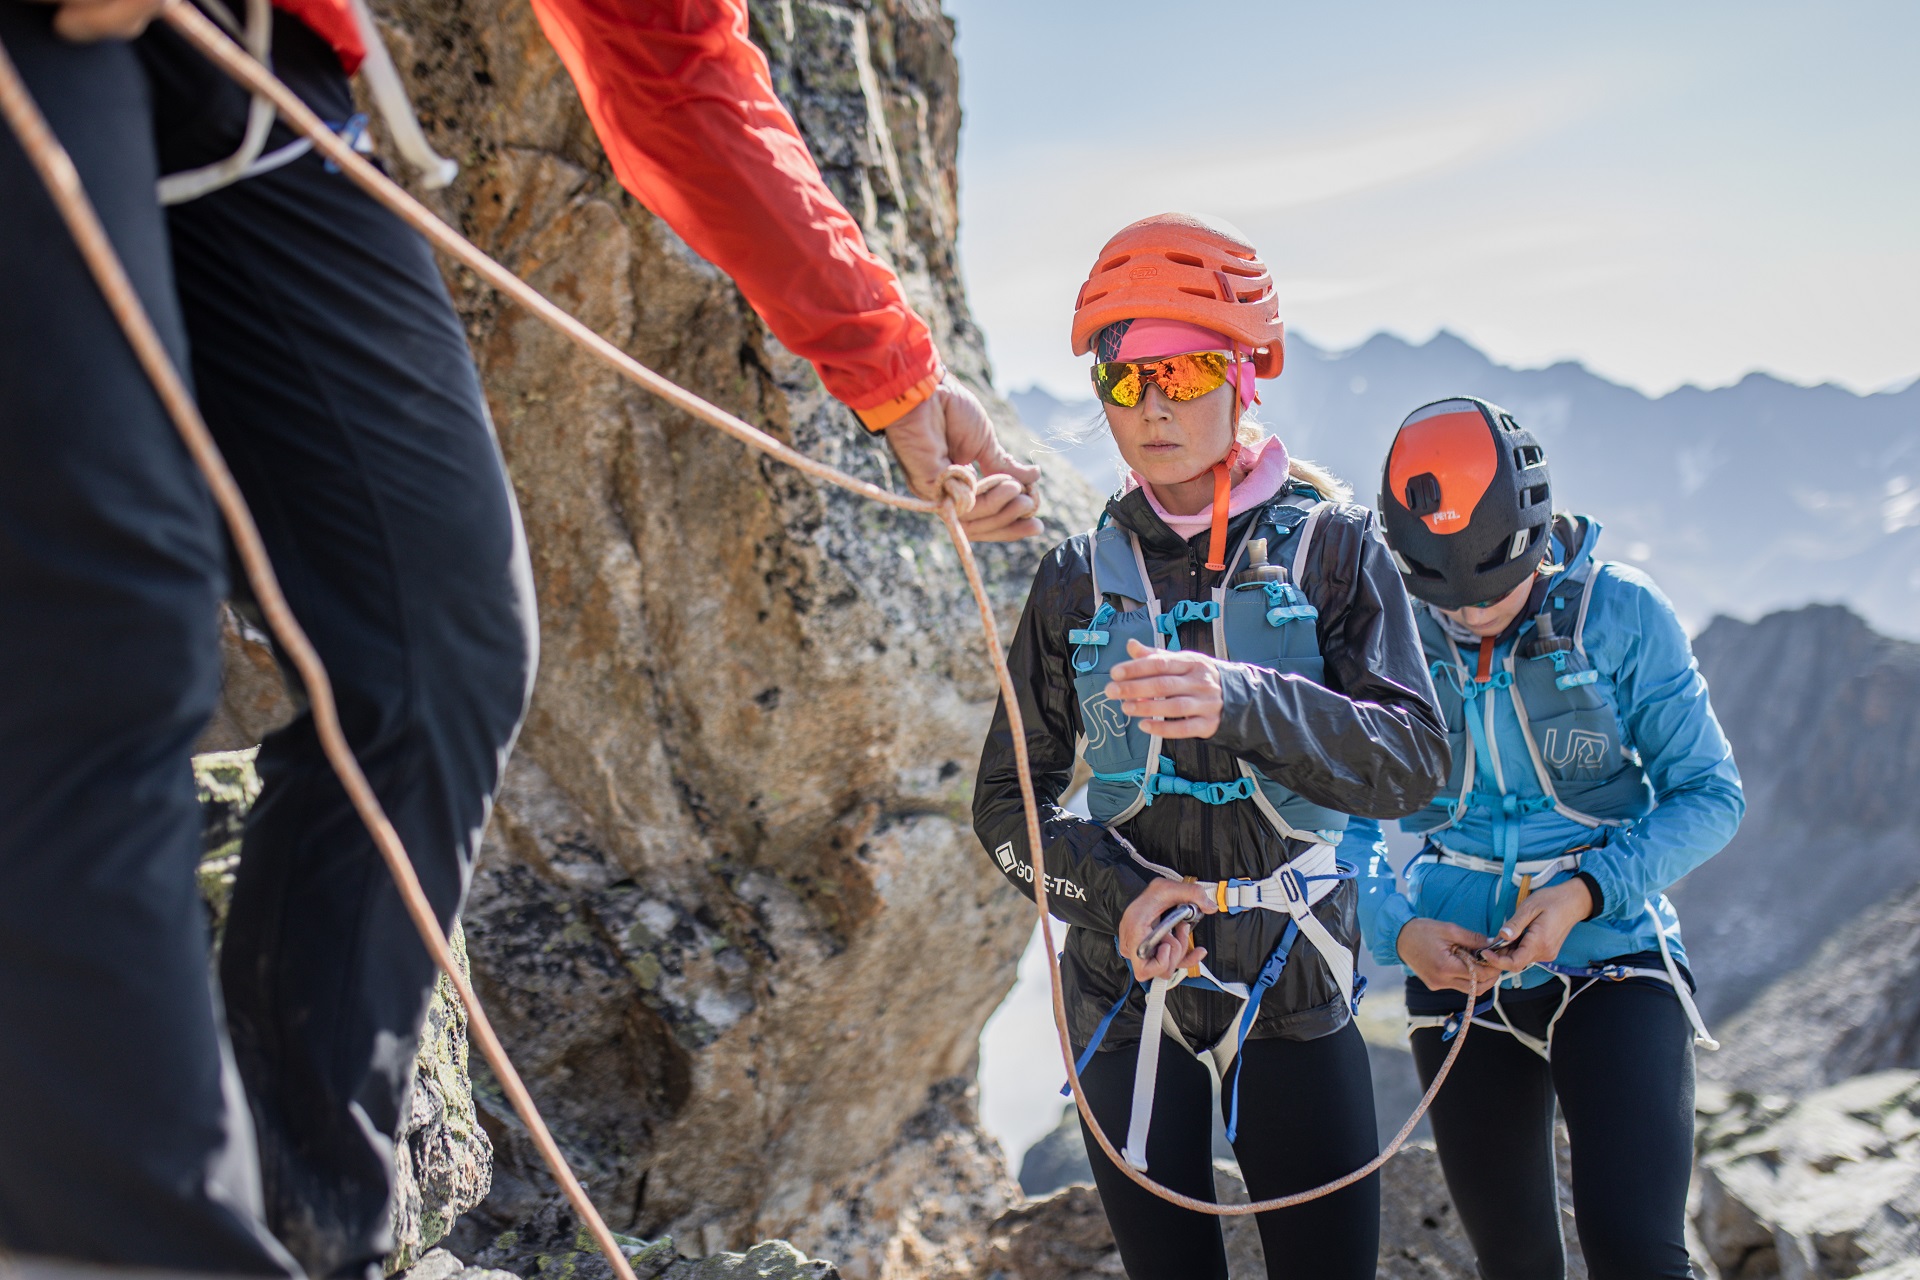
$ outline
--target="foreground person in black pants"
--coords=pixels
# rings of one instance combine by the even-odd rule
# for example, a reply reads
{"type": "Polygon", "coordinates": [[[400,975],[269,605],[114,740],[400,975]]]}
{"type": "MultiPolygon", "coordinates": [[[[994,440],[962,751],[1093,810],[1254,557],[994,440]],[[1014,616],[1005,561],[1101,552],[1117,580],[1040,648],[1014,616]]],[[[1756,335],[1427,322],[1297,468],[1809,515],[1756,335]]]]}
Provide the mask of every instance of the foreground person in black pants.
{"type": "MultiPolygon", "coordinates": [[[[203,483],[10,133],[0,132],[0,669],[0,1238],[15,1253],[249,1274],[361,1275],[385,1253],[392,1154],[434,969],[303,714],[262,746],[263,795],[249,822],[220,963],[230,1055],[218,1035],[194,879],[200,820],[185,759],[218,694],[217,613],[228,582],[223,539],[203,483]]],[[[0,35],[78,166],[102,218],[253,507],[287,593],[332,674],[346,732],[410,852],[443,925],[451,922],[532,682],[535,636],[527,554],[464,336],[425,244],[312,156],[162,213],[155,200],[156,159],[169,171],[221,159],[247,100],[162,29],[133,45],[70,46],[50,33],[51,10],[0,0],[0,35]]],[[[324,118],[344,121],[354,108],[332,51],[281,14],[276,64],[324,118]]]]}
{"type": "MultiPolygon", "coordinates": [[[[229,585],[223,539],[205,488],[11,131],[0,132],[0,1254],[207,1273],[376,1277],[388,1248],[393,1152],[434,972],[381,862],[325,763],[305,715],[267,741],[222,949],[223,1015],[207,989],[207,937],[194,883],[200,821],[186,760],[218,694],[216,611],[229,585]]],[[[248,100],[162,27],[133,44],[67,44],[77,9],[0,0],[0,38],[65,146],[176,363],[190,372],[201,407],[257,518],[287,595],[331,673],[347,736],[407,847],[443,926],[452,920],[533,680],[535,635],[527,552],[463,332],[424,242],[311,154],[161,213],[155,178],[224,159],[242,135],[248,100]]],[[[749,299],[784,272],[808,270],[779,315],[825,317],[841,389],[889,368],[913,385],[847,401],[935,482],[949,456],[995,472],[967,524],[974,538],[1016,538],[1039,528],[1021,484],[1036,475],[1000,450],[977,400],[941,373],[926,329],[818,177],[789,163],[700,181],[704,195],[760,184],[728,207],[736,242],[782,219],[822,234],[750,263],[749,299]]],[[[338,48],[283,11],[274,16],[274,66],[325,120],[343,124],[354,110],[338,48]]],[[[738,11],[692,14],[731,36],[743,94],[764,93],[754,136],[784,119],[738,11]]],[[[109,0],[95,9],[155,8],[149,0],[109,0]]],[[[277,126],[268,153],[292,140],[277,126]]]]}

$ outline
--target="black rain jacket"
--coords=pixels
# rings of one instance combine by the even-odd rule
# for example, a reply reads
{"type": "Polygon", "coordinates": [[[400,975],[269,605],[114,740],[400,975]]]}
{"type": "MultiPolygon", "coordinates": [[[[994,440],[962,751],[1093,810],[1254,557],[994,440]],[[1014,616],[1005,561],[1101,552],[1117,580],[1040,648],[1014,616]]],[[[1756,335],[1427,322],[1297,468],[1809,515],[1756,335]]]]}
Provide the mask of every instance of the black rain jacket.
{"type": "MultiPolygon", "coordinates": [[[[1185,779],[1231,781],[1237,757],[1315,803],[1357,815],[1388,819],[1415,812],[1445,784],[1450,762],[1444,727],[1404,586],[1367,508],[1341,504],[1323,515],[1299,583],[1315,608],[1327,684],[1244,664],[1223,664],[1221,726],[1210,740],[1170,739],[1162,747],[1185,779]]],[[[1073,775],[1082,724],[1069,661],[1068,631],[1086,626],[1095,609],[1089,564],[1090,534],[1064,542],[1041,562],[1009,653],[1037,791],[1052,912],[1070,925],[1062,958],[1069,1025],[1077,1053],[1088,1043],[1099,1020],[1134,983],[1115,943],[1120,917],[1153,875],[1131,858],[1122,836],[1147,859],[1201,880],[1264,877],[1309,846],[1279,836],[1248,801],[1211,807],[1195,798],[1163,793],[1115,832],[1058,804],[1073,775]]],[[[996,861],[1015,888],[1030,897],[1032,866],[1004,700],[996,711],[980,764],[974,804],[975,832],[996,861]]],[[[1297,941],[1278,983],[1266,995],[1250,1036],[1308,1040],[1338,1031],[1351,1017],[1331,974],[1311,943],[1297,941]]],[[[1137,488],[1107,503],[1112,520],[1135,534],[1163,609],[1181,600],[1206,601],[1219,575],[1205,569],[1206,531],[1185,540],[1160,520],[1137,488]]],[[[1253,982],[1288,923],[1284,913],[1254,910],[1204,916],[1193,930],[1211,971],[1225,981],[1253,982]]],[[[1224,994],[1180,987],[1167,1004],[1188,1044],[1205,1049],[1227,1034],[1240,1002],[1224,994]]],[[[1356,887],[1348,880],[1313,907],[1340,944],[1357,947],[1356,887]]],[[[1138,986],[1102,1041],[1103,1051],[1138,1044],[1146,988],[1138,986]]],[[[1181,647],[1212,652],[1211,625],[1200,621],[1181,628],[1181,647]]],[[[1242,537],[1258,508],[1229,521],[1230,547],[1242,537]]]]}

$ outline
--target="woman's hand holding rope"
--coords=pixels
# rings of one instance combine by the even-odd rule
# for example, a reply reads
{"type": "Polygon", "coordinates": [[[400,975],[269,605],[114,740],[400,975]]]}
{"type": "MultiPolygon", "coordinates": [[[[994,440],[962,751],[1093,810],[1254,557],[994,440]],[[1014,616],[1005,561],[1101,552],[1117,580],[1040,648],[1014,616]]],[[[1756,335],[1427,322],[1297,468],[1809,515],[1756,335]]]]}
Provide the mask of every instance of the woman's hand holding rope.
{"type": "Polygon", "coordinates": [[[1583,880],[1573,878],[1530,893],[1490,942],[1484,954],[1487,963],[1499,970],[1518,972],[1534,964],[1555,960],[1572,928],[1589,917],[1593,909],[1592,894],[1583,880]]]}
{"type": "Polygon", "coordinates": [[[1396,952],[1410,971],[1432,991],[1448,990],[1466,993],[1475,988],[1484,989],[1488,985],[1487,976],[1479,972],[1482,966],[1476,955],[1490,940],[1479,933],[1445,921],[1418,916],[1403,927],[1396,940],[1396,952]]]}

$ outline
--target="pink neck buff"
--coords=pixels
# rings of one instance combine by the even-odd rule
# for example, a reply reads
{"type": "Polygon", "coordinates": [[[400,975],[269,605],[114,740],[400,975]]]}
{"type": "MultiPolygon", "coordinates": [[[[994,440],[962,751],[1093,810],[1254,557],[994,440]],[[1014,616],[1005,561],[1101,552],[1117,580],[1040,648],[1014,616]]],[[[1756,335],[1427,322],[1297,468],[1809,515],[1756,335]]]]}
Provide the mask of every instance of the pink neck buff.
{"type": "MultiPolygon", "coordinates": [[[[1230,516],[1271,499],[1285,482],[1288,458],[1283,444],[1270,436],[1252,451],[1235,442],[1224,457],[1213,465],[1214,499],[1207,511],[1190,517],[1170,517],[1147,487],[1147,499],[1169,527],[1189,537],[1203,528],[1211,528],[1207,569],[1217,572],[1224,570],[1226,530],[1230,516]],[[1254,464],[1237,490],[1232,486],[1231,469],[1244,460],[1254,464]]],[[[1243,408],[1258,402],[1254,367],[1238,343],[1223,334],[1188,322],[1142,317],[1109,325],[1099,336],[1096,346],[1099,360],[1143,361],[1198,351],[1226,351],[1245,360],[1237,366],[1233,420],[1237,423],[1243,408]]],[[[1146,487],[1136,474],[1130,474],[1128,487],[1146,487]]]]}
{"type": "MultiPolygon", "coordinates": [[[[1231,487],[1227,513],[1229,519],[1270,501],[1283,490],[1289,475],[1289,456],[1283,441],[1269,435],[1252,446],[1241,446],[1238,462],[1249,467],[1240,483],[1231,487]]],[[[1150,487],[1144,486],[1137,475],[1130,473],[1125,488],[1143,487],[1148,502],[1161,520],[1182,537],[1191,537],[1211,526],[1218,504],[1191,515],[1172,514],[1165,510],[1150,487]]]]}

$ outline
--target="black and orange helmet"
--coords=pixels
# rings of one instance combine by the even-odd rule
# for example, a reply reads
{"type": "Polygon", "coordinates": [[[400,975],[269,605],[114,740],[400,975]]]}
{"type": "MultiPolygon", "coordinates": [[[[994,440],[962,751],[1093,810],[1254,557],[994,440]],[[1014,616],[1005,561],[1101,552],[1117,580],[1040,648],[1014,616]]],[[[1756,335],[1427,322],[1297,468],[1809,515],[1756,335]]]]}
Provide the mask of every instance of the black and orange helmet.
{"type": "Polygon", "coordinates": [[[1386,538],[1410,593],[1442,609],[1456,609],[1487,603],[1505,596],[1536,570],[1546,553],[1553,514],[1546,454],[1534,437],[1498,406],[1473,397],[1456,397],[1427,404],[1412,412],[1401,424],[1385,461],[1379,502],[1386,538]]]}

